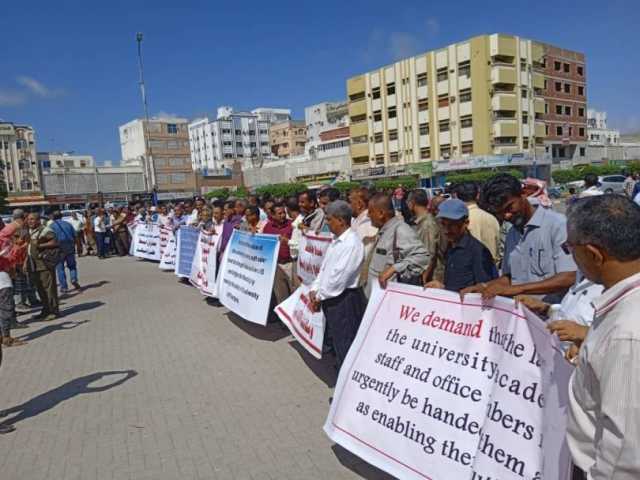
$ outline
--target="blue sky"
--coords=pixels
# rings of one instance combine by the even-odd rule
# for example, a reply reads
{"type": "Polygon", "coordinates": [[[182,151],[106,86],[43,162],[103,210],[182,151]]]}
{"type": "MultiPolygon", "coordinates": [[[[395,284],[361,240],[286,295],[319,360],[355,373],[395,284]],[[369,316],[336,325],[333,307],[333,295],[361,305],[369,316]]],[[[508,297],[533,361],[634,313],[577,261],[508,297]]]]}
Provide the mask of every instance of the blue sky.
{"type": "Polygon", "coordinates": [[[420,1],[317,1],[237,2],[176,0],[85,2],[38,2],[4,2],[0,16],[0,119],[35,125],[39,150],[68,150],[95,155],[99,161],[120,159],[117,126],[142,114],[137,78],[136,31],[144,32],[143,52],[151,114],[168,113],[192,117],[214,112],[218,105],[231,105],[240,109],[268,106],[292,108],[297,118],[303,118],[305,106],[318,102],[345,98],[345,79],[400,58],[485,33],[502,32],[537,39],[586,53],[589,107],[608,110],[611,123],[625,131],[640,131],[640,4],[636,1],[540,1],[536,2],[420,1]]]}

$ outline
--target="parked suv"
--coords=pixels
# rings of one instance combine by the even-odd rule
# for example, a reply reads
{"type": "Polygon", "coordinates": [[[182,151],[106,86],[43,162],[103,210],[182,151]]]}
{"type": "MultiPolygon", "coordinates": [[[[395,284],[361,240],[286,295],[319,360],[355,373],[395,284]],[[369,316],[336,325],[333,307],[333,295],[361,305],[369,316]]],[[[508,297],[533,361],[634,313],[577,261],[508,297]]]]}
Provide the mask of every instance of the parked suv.
{"type": "Polygon", "coordinates": [[[624,182],[626,177],[623,175],[608,175],[599,177],[600,186],[600,190],[606,193],[611,193],[624,194],[624,182]]]}

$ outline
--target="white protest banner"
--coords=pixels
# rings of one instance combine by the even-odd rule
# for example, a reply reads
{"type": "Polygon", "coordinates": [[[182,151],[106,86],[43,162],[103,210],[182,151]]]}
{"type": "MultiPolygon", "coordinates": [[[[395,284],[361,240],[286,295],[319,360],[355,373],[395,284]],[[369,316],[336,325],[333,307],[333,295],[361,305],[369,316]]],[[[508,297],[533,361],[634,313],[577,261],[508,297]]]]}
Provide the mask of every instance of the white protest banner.
{"type": "Polygon", "coordinates": [[[160,235],[158,224],[153,224],[141,223],[136,226],[133,237],[133,255],[136,257],[156,261],[160,261],[159,239],[160,235]]]}
{"type": "Polygon", "coordinates": [[[310,287],[302,284],[298,288],[290,297],[276,307],[275,311],[301,345],[315,357],[320,359],[322,355],[322,350],[325,328],[325,318],[322,311],[314,312],[309,308],[309,295],[310,287]]]}
{"type": "Polygon", "coordinates": [[[220,268],[218,284],[220,302],[232,311],[246,320],[266,326],[267,321],[279,249],[279,239],[278,235],[255,234],[234,230],[224,253],[220,268]]]}
{"type": "Polygon", "coordinates": [[[189,278],[191,274],[191,269],[200,231],[197,228],[188,226],[181,226],[176,233],[176,244],[175,274],[179,277],[184,278],[189,278]]]}
{"type": "Polygon", "coordinates": [[[160,235],[159,237],[160,245],[159,243],[160,254],[161,259],[173,233],[173,229],[169,227],[164,225],[160,225],[159,230],[160,235]]]}
{"type": "Polygon", "coordinates": [[[159,266],[160,269],[166,271],[175,271],[176,252],[177,248],[176,241],[176,236],[170,228],[169,235],[168,239],[167,244],[162,254],[159,266]]]}
{"type": "Polygon", "coordinates": [[[392,283],[387,289],[374,291],[356,338],[342,366],[325,429],[330,438],[370,463],[400,479],[463,480],[568,479],[569,459],[565,438],[568,397],[568,381],[572,368],[564,359],[558,340],[547,332],[542,321],[530,313],[515,308],[512,300],[499,298],[484,307],[478,295],[467,295],[462,305],[458,294],[392,283]]]}
{"type": "Polygon", "coordinates": [[[303,232],[300,238],[299,246],[299,250],[297,262],[297,274],[301,282],[305,285],[310,285],[318,274],[325,254],[332,240],[331,236],[321,235],[311,235],[303,232]]]}
{"type": "Polygon", "coordinates": [[[197,245],[192,264],[190,280],[193,285],[200,290],[203,295],[211,297],[217,297],[218,293],[216,279],[217,255],[217,248],[220,237],[218,234],[211,234],[201,231],[199,236],[197,245]]]}

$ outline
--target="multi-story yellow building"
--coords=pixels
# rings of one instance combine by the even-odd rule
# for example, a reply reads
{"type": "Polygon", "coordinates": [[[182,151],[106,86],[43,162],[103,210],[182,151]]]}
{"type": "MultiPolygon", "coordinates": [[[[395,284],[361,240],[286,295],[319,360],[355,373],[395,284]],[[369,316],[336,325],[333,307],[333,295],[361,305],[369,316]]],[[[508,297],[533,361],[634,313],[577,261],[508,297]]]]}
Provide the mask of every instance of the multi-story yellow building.
{"type": "Polygon", "coordinates": [[[352,166],[356,177],[358,171],[375,167],[409,166],[431,161],[463,166],[469,157],[511,155],[537,158],[538,163],[545,163],[545,125],[543,119],[545,112],[544,90],[545,86],[544,65],[545,45],[517,37],[500,34],[491,34],[477,37],[433,51],[418,55],[349,79],[346,84],[349,106],[352,166]]]}

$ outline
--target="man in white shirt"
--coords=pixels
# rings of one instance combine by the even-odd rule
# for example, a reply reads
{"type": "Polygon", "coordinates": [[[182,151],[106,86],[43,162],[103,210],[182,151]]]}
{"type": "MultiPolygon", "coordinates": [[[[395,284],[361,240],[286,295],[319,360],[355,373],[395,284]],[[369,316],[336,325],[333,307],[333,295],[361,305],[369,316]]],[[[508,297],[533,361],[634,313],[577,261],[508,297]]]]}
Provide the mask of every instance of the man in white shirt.
{"type": "Polygon", "coordinates": [[[584,190],[579,194],[579,198],[585,198],[587,197],[603,195],[603,192],[599,188],[598,183],[599,185],[598,177],[594,174],[587,174],[584,178],[584,190]]]}
{"type": "Polygon", "coordinates": [[[574,464],[580,470],[574,478],[585,478],[589,480],[637,480],[640,476],[640,325],[638,318],[640,302],[640,207],[622,195],[602,195],[579,200],[571,206],[568,213],[566,249],[571,251],[580,271],[590,280],[605,287],[604,293],[593,301],[595,309],[594,320],[580,349],[577,367],[572,376],[569,386],[569,416],[567,438],[574,464]]]}
{"type": "Polygon", "coordinates": [[[326,334],[330,335],[335,352],[337,366],[339,370],[356,335],[366,308],[367,301],[363,291],[359,284],[360,271],[364,258],[364,246],[356,233],[350,227],[352,211],[348,203],[341,200],[335,200],[326,207],[327,223],[335,238],[326,252],[318,275],[312,284],[309,296],[313,307],[317,312],[321,307],[325,316],[328,330],[326,334]]]}
{"type": "Polygon", "coordinates": [[[364,247],[364,257],[366,263],[372,250],[377,238],[378,228],[372,225],[371,220],[369,216],[368,205],[370,198],[369,190],[365,187],[360,187],[351,190],[349,194],[349,200],[353,213],[353,218],[351,224],[351,228],[356,232],[363,243],[364,247]]]}

